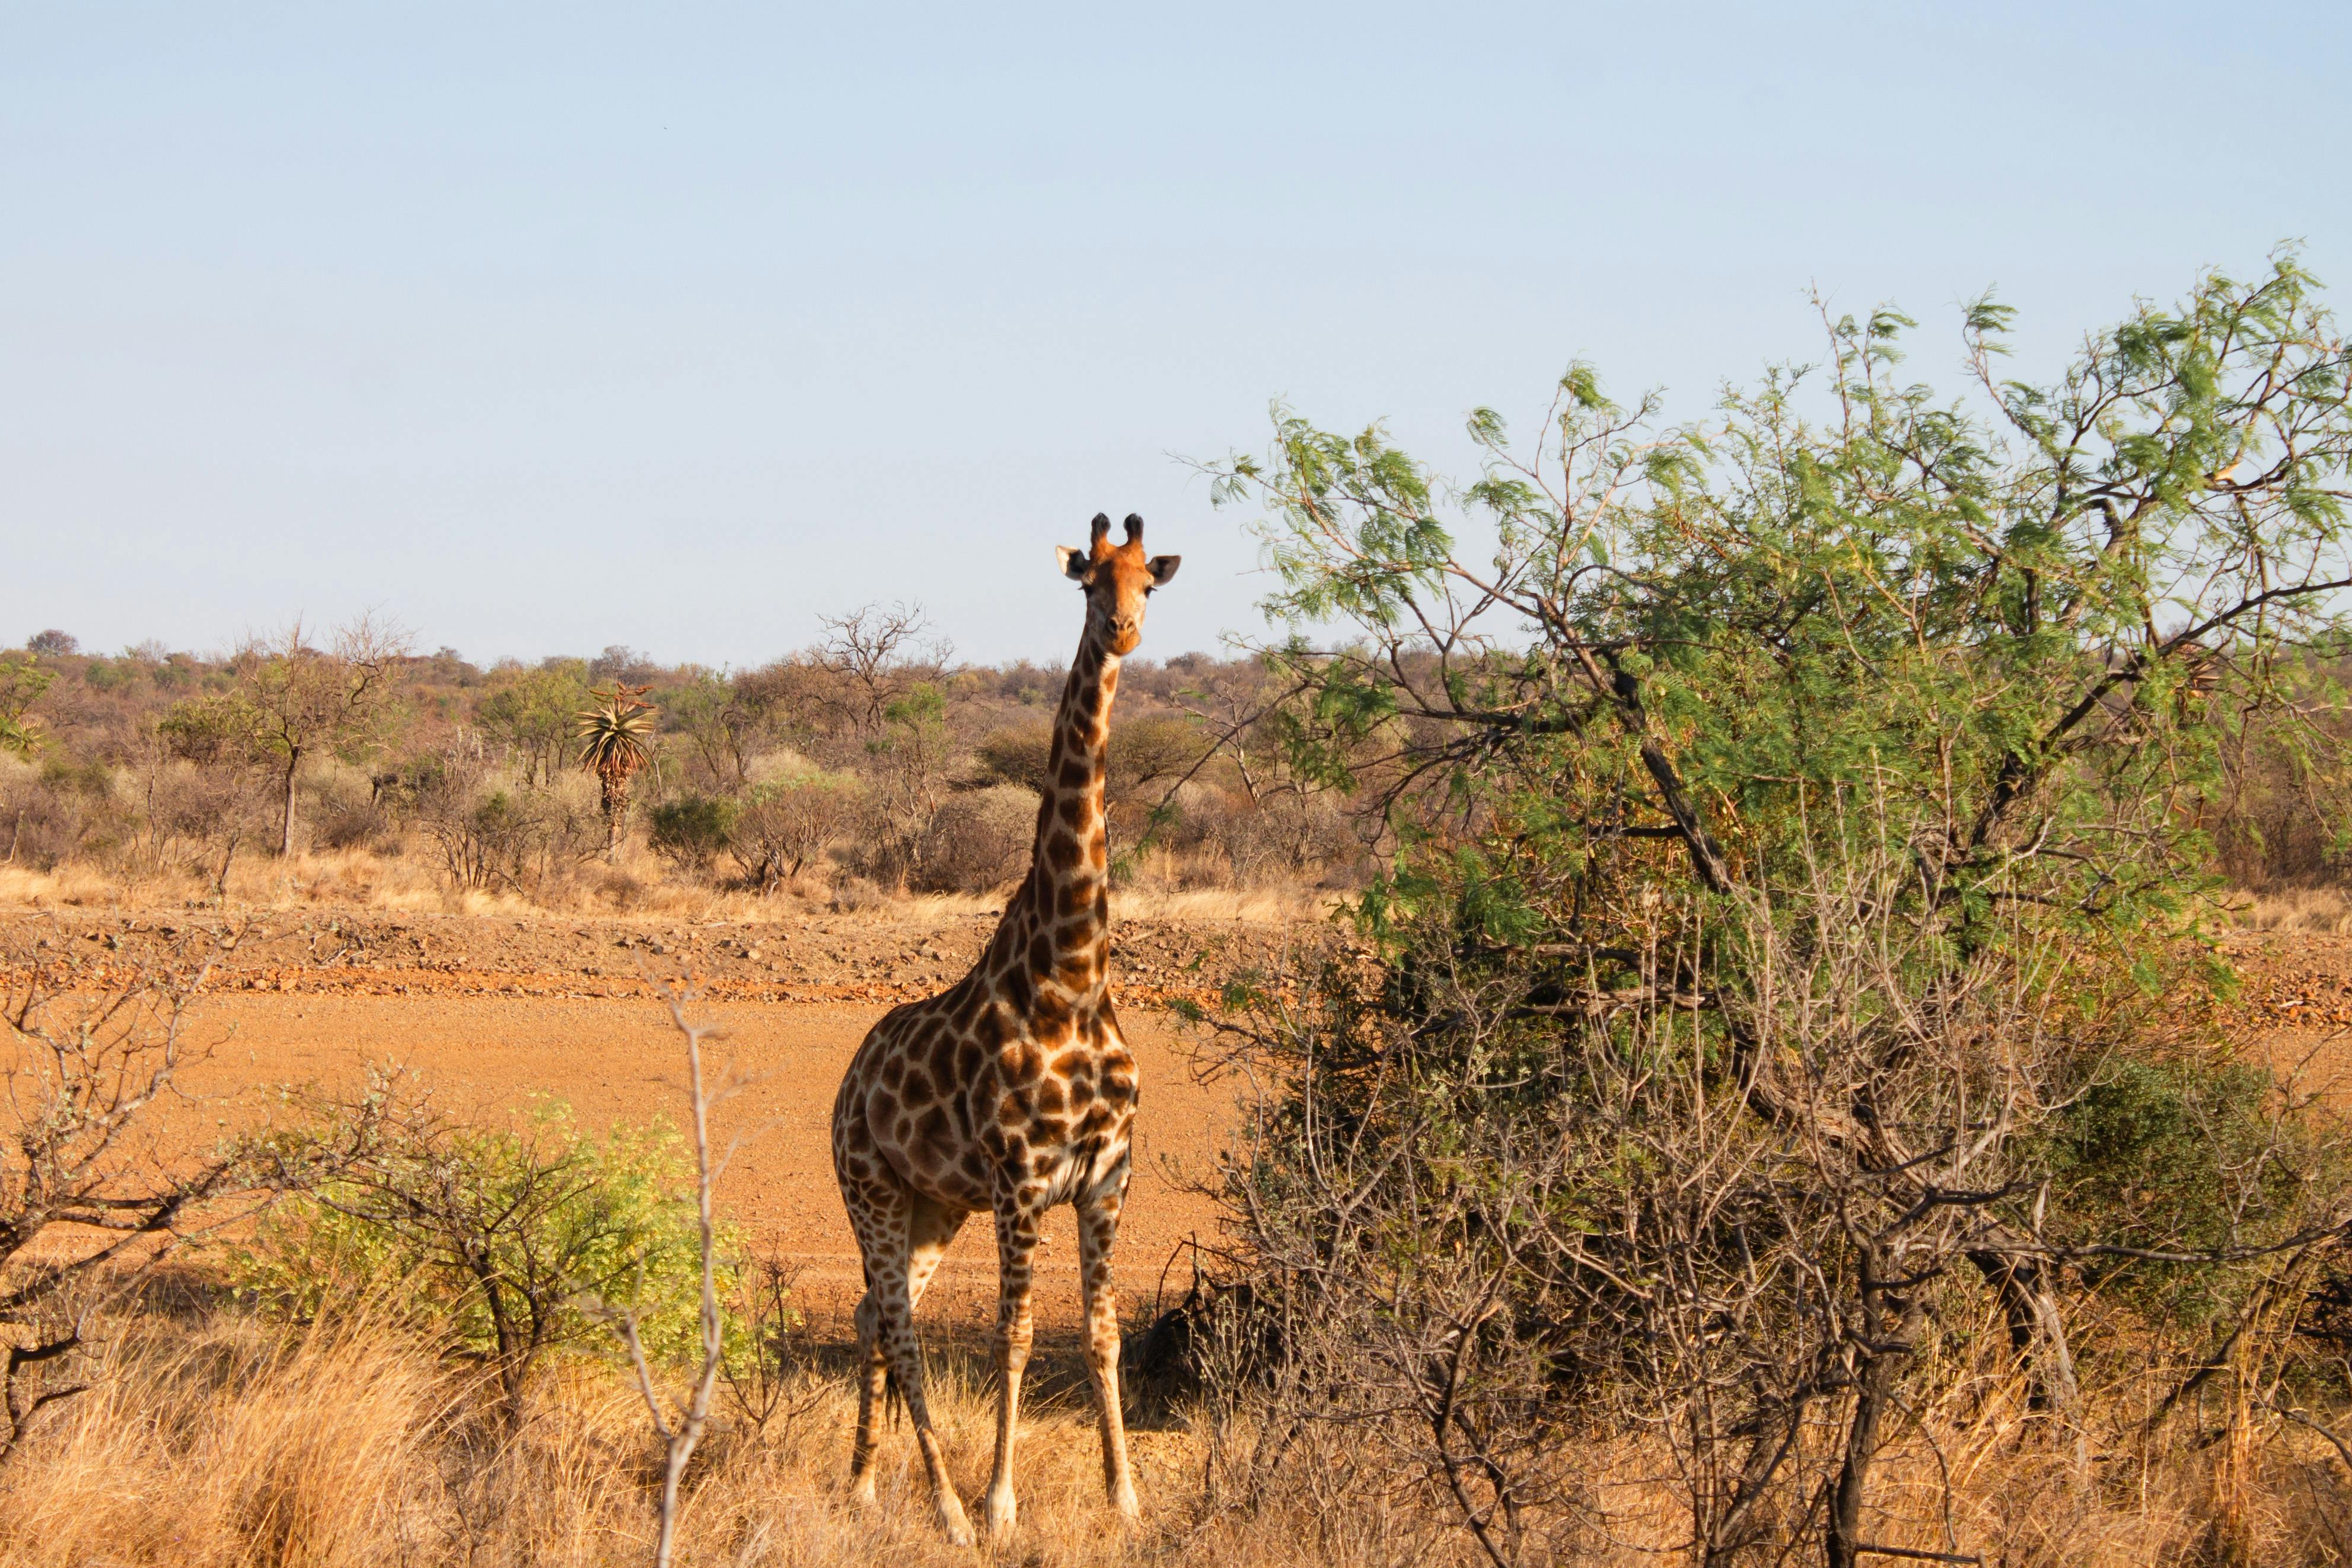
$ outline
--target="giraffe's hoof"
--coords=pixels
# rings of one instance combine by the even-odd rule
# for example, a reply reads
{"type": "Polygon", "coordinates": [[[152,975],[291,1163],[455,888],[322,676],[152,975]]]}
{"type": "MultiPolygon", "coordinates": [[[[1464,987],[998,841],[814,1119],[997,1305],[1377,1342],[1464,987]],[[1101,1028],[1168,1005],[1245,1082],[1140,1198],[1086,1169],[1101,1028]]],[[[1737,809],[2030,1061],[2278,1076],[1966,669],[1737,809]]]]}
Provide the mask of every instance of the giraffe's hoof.
{"type": "Polygon", "coordinates": [[[1010,1487],[1000,1492],[992,1489],[985,1498],[982,1508],[982,1526],[991,1542],[1000,1542],[1012,1533],[1016,1521],[1016,1502],[1010,1487]]]}
{"type": "Polygon", "coordinates": [[[1140,1509],[1137,1495],[1130,1485],[1114,1493],[1111,1500],[1111,1505],[1122,1526],[1133,1526],[1140,1523],[1140,1509]]]}
{"type": "Polygon", "coordinates": [[[976,1544],[975,1535],[961,1502],[951,1493],[942,1492],[938,1509],[940,1527],[950,1544],[961,1547],[971,1547],[976,1544]]]}

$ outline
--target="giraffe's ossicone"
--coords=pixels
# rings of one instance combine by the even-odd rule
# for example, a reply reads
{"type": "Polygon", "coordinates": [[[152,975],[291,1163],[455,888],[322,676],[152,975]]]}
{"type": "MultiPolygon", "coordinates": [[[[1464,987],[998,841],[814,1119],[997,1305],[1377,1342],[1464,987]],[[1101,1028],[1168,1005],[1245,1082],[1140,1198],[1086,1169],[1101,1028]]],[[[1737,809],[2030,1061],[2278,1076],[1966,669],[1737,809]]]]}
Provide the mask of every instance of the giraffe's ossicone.
{"type": "Polygon", "coordinates": [[[1178,556],[1145,557],[1139,516],[1126,519],[1124,544],[1111,545],[1108,516],[1096,515],[1087,549],[1060,549],[1063,574],[1085,591],[1086,626],[1056,715],[1031,868],[973,969],[949,991],[895,1009],[873,1027],[846,1068],[831,1129],[835,1172],[862,1257],[866,1289],[856,1313],[860,1399],[851,1471],[854,1499],[873,1500],[877,1408],[888,1376],[905,1397],[942,1527],[960,1543],[973,1537],[928,1414],[912,1313],[948,1245],[971,1212],[993,1215],[1001,1274],[997,1354],[1001,1381],[994,1463],[982,1512],[992,1536],[1010,1530],[1014,1519],[1012,1458],[1022,1375],[1032,1346],[1032,1266],[1045,1211],[1065,1202],[1076,1208],[1089,1374],[1099,1409],[1106,1484],[1113,1507],[1129,1519],[1139,1511],[1126,1449],[1118,1388],[1119,1331],[1110,1260],[1129,1180],[1139,1077],[1108,993],[1108,887],[1104,791],[1109,714],[1121,659],[1139,645],[1146,597],[1176,574],[1178,556]]]}

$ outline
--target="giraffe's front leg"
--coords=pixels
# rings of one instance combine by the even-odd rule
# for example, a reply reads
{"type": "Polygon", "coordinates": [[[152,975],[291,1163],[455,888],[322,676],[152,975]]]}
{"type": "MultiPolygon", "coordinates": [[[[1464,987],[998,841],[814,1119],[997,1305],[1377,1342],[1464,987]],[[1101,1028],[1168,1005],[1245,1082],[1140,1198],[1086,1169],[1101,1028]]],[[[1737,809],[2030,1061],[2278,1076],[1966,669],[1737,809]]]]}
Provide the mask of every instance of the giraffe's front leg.
{"type": "Polygon", "coordinates": [[[1012,1470],[1022,1380],[1034,1339],[1032,1307],[1033,1259],[1039,1240],[1041,1215],[1007,1194],[995,1205],[1000,1258],[1000,1310],[997,1342],[1000,1394],[994,1463],[983,1506],[983,1525],[990,1536],[1000,1539],[1011,1531],[1015,1521],[1016,1506],[1012,1470]]]}
{"type": "Polygon", "coordinates": [[[1124,1427],[1119,1380],[1121,1340],[1116,1295],[1111,1279],[1112,1255],[1130,1169],[1123,1158],[1113,1179],[1077,1202],[1077,1218],[1081,1276],[1087,1335],[1087,1364],[1099,1410],[1104,1475],[1109,1501],[1123,1519],[1132,1521],[1140,1516],[1132,1478],[1124,1427]]]}

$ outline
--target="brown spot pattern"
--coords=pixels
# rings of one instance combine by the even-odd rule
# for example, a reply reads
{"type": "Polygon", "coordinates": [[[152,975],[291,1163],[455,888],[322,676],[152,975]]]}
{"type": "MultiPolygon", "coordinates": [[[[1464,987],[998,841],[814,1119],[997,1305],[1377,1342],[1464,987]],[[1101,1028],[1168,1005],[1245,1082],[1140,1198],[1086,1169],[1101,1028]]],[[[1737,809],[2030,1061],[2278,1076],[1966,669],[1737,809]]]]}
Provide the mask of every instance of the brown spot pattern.
{"type": "Polygon", "coordinates": [[[1142,553],[1139,520],[1129,518],[1126,543],[1111,545],[1108,518],[1097,518],[1081,577],[1087,593],[1087,624],[1057,711],[1033,865],[970,975],[940,995],[897,1008],[874,1026],[845,1073],[831,1127],[835,1173],[863,1258],[868,1290],[857,1310],[859,1414],[851,1467],[854,1499],[873,1499],[877,1405],[889,1376],[904,1394],[942,1527],[960,1541],[971,1533],[927,1412],[912,1314],[947,1245],[973,1211],[992,1213],[1000,1253],[998,1444],[983,1513],[992,1534],[1010,1528],[1014,1511],[1010,1463],[1023,1369],[1030,1351],[1033,1262],[1045,1209],[1064,1201],[1077,1207],[1088,1367],[1101,1424],[1106,1480],[1114,1506],[1132,1516],[1136,1505],[1118,1397],[1118,1322],[1109,1268],[1129,1173],[1137,1075],[1107,993],[1108,921],[1103,783],[1118,662],[1139,636],[1143,593],[1173,571],[1172,557],[1151,563],[1142,553]]]}

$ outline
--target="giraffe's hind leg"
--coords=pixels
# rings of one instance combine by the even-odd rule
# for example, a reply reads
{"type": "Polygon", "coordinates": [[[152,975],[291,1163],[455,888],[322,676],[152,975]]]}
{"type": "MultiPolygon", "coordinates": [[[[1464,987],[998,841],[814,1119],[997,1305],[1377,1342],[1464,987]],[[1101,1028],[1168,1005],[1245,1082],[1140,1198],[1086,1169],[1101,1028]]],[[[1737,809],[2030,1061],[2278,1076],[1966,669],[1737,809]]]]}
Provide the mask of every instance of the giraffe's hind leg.
{"type": "Polygon", "coordinates": [[[851,1500],[861,1507],[873,1503],[876,1490],[875,1461],[878,1447],[878,1419],[888,1375],[882,1319],[883,1280],[889,1277],[904,1278],[907,1194],[893,1184],[867,1181],[853,1185],[845,1180],[844,1194],[860,1250],[866,1289],[856,1310],[856,1363],[859,1399],[850,1469],[851,1500]]]}
{"type": "Polygon", "coordinates": [[[966,1221],[969,1211],[940,1205],[916,1194],[909,1216],[908,1282],[910,1308],[919,1305],[947,1249],[966,1221]]]}
{"type": "Polygon", "coordinates": [[[864,1508],[875,1501],[876,1480],[874,1464],[877,1445],[877,1419],[886,1387],[887,1367],[881,1342],[879,1305],[868,1275],[868,1288],[856,1310],[856,1363],[858,1384],[858,1409],[850,1470],[852,1502],[864,1508]]]}
{"type": "Polygon", "coordinates": [[[853,1219],[865,1259],[867,1290],[857,1310],[860,1393],[858,1425],[852,1457],[852,1499],[862,1505],[874,1498],[877,1408],[887,1378],[894,1378],[911,1420],[942,1530],[957,1544],[971,1544],[973,1538],[962,1503],[946,1469],[943,1452],[928,1413],[919,1346],[913,1330],[912,1310],[964,1218],[964,1212],[929,1202],[893,1183],[868,1186],[866,1202],[853,1208],[853,1219]]]}

